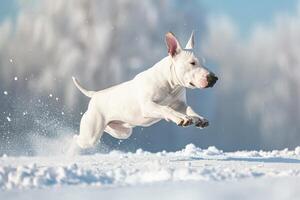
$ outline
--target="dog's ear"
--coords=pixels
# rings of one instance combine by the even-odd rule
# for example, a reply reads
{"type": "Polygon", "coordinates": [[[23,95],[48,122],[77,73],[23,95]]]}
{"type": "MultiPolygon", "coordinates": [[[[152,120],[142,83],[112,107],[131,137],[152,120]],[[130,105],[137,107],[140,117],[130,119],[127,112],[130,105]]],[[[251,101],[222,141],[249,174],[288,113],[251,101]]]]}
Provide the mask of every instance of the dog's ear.
{"type": "Polygon", "coordinates": [[[194,31],[192,31],[190,38],[185,47],[185,49],[193,49],[194,47],[194,31]]]}
{"type": "Polygon", "coordinates": [[[169,32],[165,35],[166,42],[168,49],[168,53],[173,57],[179,53],[182,49],[179,42],[178,41],[173,33],[169,32]]]}

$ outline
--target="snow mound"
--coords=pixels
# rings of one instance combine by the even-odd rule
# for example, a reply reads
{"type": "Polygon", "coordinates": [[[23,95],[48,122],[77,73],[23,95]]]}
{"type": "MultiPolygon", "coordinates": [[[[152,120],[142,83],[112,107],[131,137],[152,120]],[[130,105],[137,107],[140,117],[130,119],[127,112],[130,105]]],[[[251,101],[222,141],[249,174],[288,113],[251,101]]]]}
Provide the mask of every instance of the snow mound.
{"type": "Polygon", "coordinates": [[[99,154],[84,156],[77,156],[72,158],[55,156],[51,157],[4,157],[0,158],[0,188],[4,190],[55,187],[70,185],[74,185],[85,186],[89,185],[98,186],[117,186],[147,184],[159,182],[190,181],[215,181],[238,180],[248,178],[271,177],[300,177],[300,162],[299,147],[292,151],[286,149],[279,151],[252,151],[224,152],[214,147],[210,147],[206,149],[199,148],[192,144],[188,144],[183,150],[175,152],[168,152],[164,151],[156,153],[147,152],[140,149],[133,153],[125,153],[114,151],[108,154],[99,154]]]}

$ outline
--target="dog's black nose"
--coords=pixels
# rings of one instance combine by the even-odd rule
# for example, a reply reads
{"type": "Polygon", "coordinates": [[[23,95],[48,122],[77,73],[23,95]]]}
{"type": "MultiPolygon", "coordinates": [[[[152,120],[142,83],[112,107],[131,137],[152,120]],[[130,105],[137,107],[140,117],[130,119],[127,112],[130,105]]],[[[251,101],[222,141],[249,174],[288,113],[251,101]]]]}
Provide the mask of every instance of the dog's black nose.
{"type": "Polygon", "coordinates": [[[213,87],[216,82],[217,82],[218,78],[214,73],[209,73],[211,74],[207,75],[207,79],[208,83],[207,87],[213,87]]]}

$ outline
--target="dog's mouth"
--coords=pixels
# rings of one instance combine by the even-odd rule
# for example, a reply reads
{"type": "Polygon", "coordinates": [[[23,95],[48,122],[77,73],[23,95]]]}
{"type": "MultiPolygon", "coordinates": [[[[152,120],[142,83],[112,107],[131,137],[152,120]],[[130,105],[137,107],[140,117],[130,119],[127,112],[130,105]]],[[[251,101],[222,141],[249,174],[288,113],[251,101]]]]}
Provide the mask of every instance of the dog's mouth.
{"type": "Polygon", "coordinates": [[[191,82],[188,83],[193,87],[197,87],[191,82]]]}
{"type": "Polygon", "coordinates": [[[207,85],[202,86],[204,83],[202,85],[198,86],[196,86],[193,82],[189,82],[189,85],[193,88],[199,88],[199,89],[207,87],[205,86],[207,85]]]}

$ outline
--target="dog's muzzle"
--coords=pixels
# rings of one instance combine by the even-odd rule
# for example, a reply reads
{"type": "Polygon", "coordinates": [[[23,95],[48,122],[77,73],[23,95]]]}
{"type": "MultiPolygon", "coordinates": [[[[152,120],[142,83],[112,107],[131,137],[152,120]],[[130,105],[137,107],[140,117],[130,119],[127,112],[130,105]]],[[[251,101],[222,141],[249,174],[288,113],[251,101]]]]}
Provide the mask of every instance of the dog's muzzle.
{"type": "Polygon", "coordinates": [[[218,77],[214,75],[216,74],[211,73],[208,75],[207,74],[207,78],[208,86],[207,84],[206,88],[213,87],[216,82],[217,82],[218,78],[218,77]]]}

